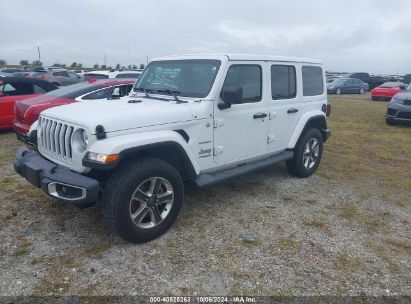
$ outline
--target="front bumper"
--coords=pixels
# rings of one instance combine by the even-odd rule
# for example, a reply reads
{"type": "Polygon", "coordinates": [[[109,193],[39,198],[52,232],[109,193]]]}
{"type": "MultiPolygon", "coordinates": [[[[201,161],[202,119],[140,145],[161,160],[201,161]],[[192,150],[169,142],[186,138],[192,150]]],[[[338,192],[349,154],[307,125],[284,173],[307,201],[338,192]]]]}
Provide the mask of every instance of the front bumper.
{"type": "Polygon", "coordinates": [[[372,100],[377,101],[389,101],[393,98],[392,97],[380,95],[372,95],[371,98],[372,100]]]}
{"type": "Polygon", "coordinates": [[[22,147],[17,150],[14,162],[14,170],[21,176],[25,178],[32,184],[38,188],[40,188],[47,194],[60,201],[77,205],[86,205],[97,201],[100,190],[100,185],[98,181],[74,172],[63,166],[57,165],[45,159],[38,152],[22,147]]]}
{"type": "Polygon", "coordinates": [[[388,105],[387,113],[386,114],[386,118],[393,121],[402,122],[411,122],[411,105],[405,105],[397,103],[391,102],[388,105]]]}

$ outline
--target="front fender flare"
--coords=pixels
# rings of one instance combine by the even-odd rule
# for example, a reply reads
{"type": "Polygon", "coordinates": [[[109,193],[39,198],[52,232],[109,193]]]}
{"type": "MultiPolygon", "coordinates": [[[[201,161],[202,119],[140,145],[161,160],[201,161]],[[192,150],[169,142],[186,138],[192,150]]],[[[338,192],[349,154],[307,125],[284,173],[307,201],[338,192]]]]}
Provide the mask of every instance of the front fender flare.
{"type": "MultiPolygon", "coordinates": [[[[189,161],[195,174],[199,174],[200,170],[200,167],[191,149],[181,135],[175,131],[169,130],[162,130],[160,131],[154,131],[129,134],[113,137],[109,137],[105,139],[97,141],[89,148],[88,152],[100,153],[108,155],[113,154],[119,154],[123,157],[132,153],[142,151],[151,148],[160,148],[167,145],[172,146],[178,150],[187,161],[189,161]]],[[[91,161],[83,160],[83,165],[90,167],[94,167],[91,161]]],[[[105,168],[109,169],[111,168],[107,167],[105,168]]]]}

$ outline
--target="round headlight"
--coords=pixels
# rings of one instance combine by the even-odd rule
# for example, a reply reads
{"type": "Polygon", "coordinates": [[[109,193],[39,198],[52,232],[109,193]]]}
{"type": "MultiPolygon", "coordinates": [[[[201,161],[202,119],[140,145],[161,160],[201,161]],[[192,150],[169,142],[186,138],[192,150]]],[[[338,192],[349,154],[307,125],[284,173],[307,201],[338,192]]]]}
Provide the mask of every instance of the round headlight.
{"type": "Polygon", "coordinates": [[[83,129],[77,129],[74,133],[72,139],[72,146],[75,152],[80,153],[80,154],[86,151],[89,141],[87,132],[83,129]]]}

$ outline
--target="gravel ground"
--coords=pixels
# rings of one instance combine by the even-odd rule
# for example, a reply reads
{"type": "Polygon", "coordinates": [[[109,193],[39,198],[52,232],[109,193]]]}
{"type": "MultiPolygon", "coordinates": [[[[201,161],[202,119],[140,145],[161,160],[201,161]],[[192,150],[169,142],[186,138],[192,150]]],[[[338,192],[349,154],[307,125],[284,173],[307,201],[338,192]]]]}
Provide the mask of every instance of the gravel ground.
{"type": "Polygon", "coordinates": [[[107,234],[100,220],[100,206],[81,210],[76,207],[58,204],[14,174],[11,163],[15,149],[20,145],[11,133],[1,133],[0,138],[0,270],[0,295],[187,295],[258,295],[279,296],[304,295],[410,295],[411,278],[410,239],[410,202],[395,204],[376,191],[366,195],[353,183],[338,181],[316,175],[307,179],[297,179],[288,175],[283,165],[241,178],[233,182],[203,190],[187,187],[184,207],[176,223],[169,232],[159,239],[143,245],[132,245],[107,234]]]}

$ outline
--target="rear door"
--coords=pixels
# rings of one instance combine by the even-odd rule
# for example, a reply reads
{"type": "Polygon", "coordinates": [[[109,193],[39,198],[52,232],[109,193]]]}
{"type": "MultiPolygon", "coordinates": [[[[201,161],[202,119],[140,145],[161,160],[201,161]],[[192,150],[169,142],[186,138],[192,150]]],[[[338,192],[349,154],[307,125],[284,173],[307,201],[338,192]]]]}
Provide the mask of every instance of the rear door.
{"type": "Polygon", "coordinates": [[[301,85],[297,86],[301,81],[299,76],[297,79],[297,75],[301,75],[301,67],[296,64],[275,62],[270,64],[269,69],[270,89],[269,87],[268,108],[269,115],[267,145],[269,151],[281,151],[285,149],[301,114],[301,85]]]}
{"type": "Polygon", "coordinates": [[[266,78],[266,63],[257,61],[252,63],[248,62],[237,61],[230,63],[223,86],[234,86],[241,87],[243,91],[243,98],[232,104],[230,108],[221,110],[218,107],[218,102],[222,102],[221,93],[214,107],[214,161],[218,164],[232,163],[255,157],[267,153],[266,148],[268,115],[266,105],[264,101],[263,83],[266,78]]]}

